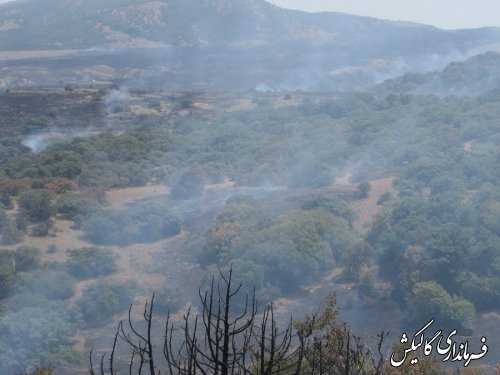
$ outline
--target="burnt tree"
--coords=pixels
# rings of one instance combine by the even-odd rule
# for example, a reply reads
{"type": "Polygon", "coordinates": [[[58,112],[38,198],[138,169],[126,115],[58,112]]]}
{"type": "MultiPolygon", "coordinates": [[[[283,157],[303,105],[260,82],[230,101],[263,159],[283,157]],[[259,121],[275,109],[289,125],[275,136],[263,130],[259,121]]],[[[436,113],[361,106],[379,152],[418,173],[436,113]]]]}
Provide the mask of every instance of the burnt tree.
{"type": "Polygon", "coordinates": [[[127,367],[129,374],[158,375],[162,374],[177,375],[242,375],[253,374],[270,375],[285,373],[291,375],[299,373],[302,353],[303,349],[302,341],[298,340],[299,345],[292,345],[295,338],[291,320],[283,331],[279,330],[274,315],[272,305],[268,305],[262,314],[258,316],[254,290],[250,298],[247,294],[242,311],[235,314],[236,296],[241,292],[242,284],[233,285],[233,272],[231,268],[227,275],[220,273],[222,282],[216,285],[213,278],[209,290],[203,293],[200,288],[201,314],[193,316],[191,307],[183,317],[182,338],[176,337],[171,315],[167,315],[161,352],[153,345],[154,335],[153,321],[154,301],[154,294],[150,303],[146,303],[143,314],[145,326],[141,331],[131,319],[131,307],[127,324],[120,323],[116,332],[111,353],[107,359],[105,353],[101,358],[99,364],[95,366],[91,351],[89,371],[90,375],[118,374],[116,359],[117,344],[120,340],[128,346],[130,357],[127,367]],[[260,323],[255,323],[260,318],[260,323]]]}
{"type": "Polygon", "coordinates": [[[246,295],[241,311],[236,313],[237,295],[241,292],[242,284],[233,285],[233,272],[231,268],[227,275],[220,273],[222,282],[215,284],[213,278],[209,290],[199,293],[201,314],[194,314],[191,307],[184,316],[180,331],[175,331],[172,316],[168,313],[161,343],[156,344],[153,323],[154,293],[150,303],[145,304],[141,329],[132,321],[130,308],[127,324],[120,323],[114,337],[111,353],[107,358],[104,353],[95,369],[91,351],[89,371],[90,375],[115,375],[124,373],[142,375],[280,375],[380,375],[383,362],[381,349],[385,334],[379,335],[378,351],[380,356],[378,362],[361,339],[353,334],[345,323],[341,323],[336,320],[338,312],[335,295],[329,296],[324,307],[318,309],[301,321],[293,323],[291,319],[283,330],[279,330],[271,303],[258,315],[254,291],[250,297],[246,295]],[[125,343],[129,358],[127,364],[116,363],[118,343],[125,343]]]}

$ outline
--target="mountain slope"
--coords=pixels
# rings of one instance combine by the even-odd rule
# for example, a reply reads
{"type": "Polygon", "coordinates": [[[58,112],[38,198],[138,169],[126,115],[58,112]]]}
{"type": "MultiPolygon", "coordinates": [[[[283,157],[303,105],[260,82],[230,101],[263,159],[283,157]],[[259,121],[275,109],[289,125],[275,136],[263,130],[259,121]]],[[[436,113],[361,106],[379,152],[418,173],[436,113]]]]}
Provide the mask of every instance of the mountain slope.
{"type": "Polygon", "coordinates": [[[498,40],[498,31],[486,29],[475,33],[455,31],[446,31],[414,24],[406,24],[335,13],[321,13],[313,14],[282,9],[261,0],[164,0],[150,1],[118,0],[21,0],[0,6],[0,50],[58,49],[62,48],[79,49],[101,47],[153,46],[164,45],[180,46],[187,45],[215,45],[233,43],[272,43],[295,40],[315,44],[332,44],[362,48],[385,48],[389,44],[419,52],[447,47],[462,50],[481,39],[498,40]],[[404,44],[410,40],[412,44],[404,44]]]}
{"type": "Polygon", "coordinates": [[[75,50],[85,53],[57,58],[5,62],[0,69],[0,87],[8,88],[29,85],[49,85],[55,82],[80,83],[101,79],[101,71],[112,72],[106,75],[106,81],[127,80],[143,86],[175,89],[218,90],[246,90],[258,88],[265,90],[290,90],[337,91],[359,89],[411,71],[419,72],[440,69],[452,61],[462,60],[472,52],[500,42],[500,30],[495,28],[447,31],[428,26],[334,13],[309,13],[282,9],[261,0],[19,0],[0,6],[0,60],[18,51],[75,50]]]}
{"type": "Polygon", "coordinates": [[[500,54],[493,52],[483,54],[472,57],[462,62],[455,62],[448,65],[442,70],[425,73],[408,73],[400,77],[385,81],[377,86],[376,90],[387,93],[414,93],[418,94],[427,93],[433,93],[443,95],[475,95],[487,92],[496,89],[500,88],[500,54]]]}

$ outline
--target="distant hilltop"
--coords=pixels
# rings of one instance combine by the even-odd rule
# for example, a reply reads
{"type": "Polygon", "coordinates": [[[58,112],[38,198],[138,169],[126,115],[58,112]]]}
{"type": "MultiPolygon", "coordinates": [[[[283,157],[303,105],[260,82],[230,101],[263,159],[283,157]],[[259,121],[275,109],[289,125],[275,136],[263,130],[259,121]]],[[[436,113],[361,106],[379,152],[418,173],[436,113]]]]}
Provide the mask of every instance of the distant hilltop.
{"type": "Polygon", "coordinates": [[[401,51],[410,50],[420,53],[427,51],[446,52],[450,49],[461,51],[483,43],[500,40],[499,31],[495,29],[448,31],[412,23],[394,22],[330,12],[314,14],[283,9],[261,0],[166,0],[148,1],[126,0],[25,0],[0,5],[0,51],[108,48],[182,46],[200,46],[243,45],[249,47],[257,45],[299,41],[306,45],[328,44],[354,49],[369,49],[387,50],[389,45],[401,51]]]}
{"type": "Polygon", "coordinates": [[[332,12],[312,13],[283,9],[261,0],[170,0],[148,1],[126,0],[20,0],[0,5],[0,88],[53,86],[61,82],[65,84],[89,84],[95,81],[126,83],[130,87],[191,91],[248,91],[349,91],[362,89],[409,72],[420,73],[442,69],[453,61],[462,61],[471,56],[500,46],[500,28],[488,28],[461,30],[444,30],[419,24],[387,21],[332,12]]]}

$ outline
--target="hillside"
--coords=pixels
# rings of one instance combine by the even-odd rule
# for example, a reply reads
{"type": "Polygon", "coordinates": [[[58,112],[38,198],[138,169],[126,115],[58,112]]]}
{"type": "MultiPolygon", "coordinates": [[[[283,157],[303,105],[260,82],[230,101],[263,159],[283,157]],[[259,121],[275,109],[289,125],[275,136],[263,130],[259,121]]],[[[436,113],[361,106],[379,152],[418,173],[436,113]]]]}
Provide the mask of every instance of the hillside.
{"type": "Polygon", "coordinates": [[[347,46],[381,49],[411,40],[415,43],[406,46],[406,51],[423,52],[442,48],[447,44],[459,51],[468,48],[467,44],[489,37],[498,41],[498,31],[486,29],[474,32],[446,31],[416,24],[397,23],[336,13],[325,13],[313,14],[282,9],[261,0],[170,0],[150,1],[114,0],[105,2],[73,0],[25,0],[0,6],[0,50],[80,49],[101,47],[217,45],[235,43],[274,43],[294,40],[312,44],[333,44],[347,46]]]}
{"type": "Polygon", "coordinates": [[[448,65],[445,69],[426,73],[408,73],[400,77],[386,81],[377,86],[377,90],[388,93],[413,93],[418,94],[427,93],[431,93],[443,95],[477,95],[500,87],[500,53],[490,52],[484,54],[478,55],[461,62],[455,62],[448,65]]]}
{"type": "Polygon", "coordinates": [[[452,61],[462,60],[472,53],[500,41],[500,31],[494,28],[447,31],[424,25],[387,21],[338,13],[310,13],[281,9],[262,0],[182,0],[145,1],[115,0],[107,2],[67,0],[25,0],[0,5],[0,59],[5,61],[0,71],[0,87],[50,86],[61,81],[80,84],[94,80],[110,82],[126,79],[129,86],[151,87],[181,90],[196,90],[325,91],[338,91],[358,89],[410,71],[426,71],[442,68],[452,61]]]}

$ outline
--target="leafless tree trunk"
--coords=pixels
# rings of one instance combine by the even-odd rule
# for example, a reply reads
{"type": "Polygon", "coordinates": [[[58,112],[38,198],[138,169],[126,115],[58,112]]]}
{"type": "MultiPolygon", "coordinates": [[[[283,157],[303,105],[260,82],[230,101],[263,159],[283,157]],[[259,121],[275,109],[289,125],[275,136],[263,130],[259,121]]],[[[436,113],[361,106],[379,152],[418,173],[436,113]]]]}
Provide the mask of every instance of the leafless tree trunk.
{"type": "MultiPolygon", "coordinates": [[[[244,307],[241,312],[235,314],[235,297],[241,290],[243,284],[234,285],[232,268],[227,275],[220,273],[222,281],[216,285],[213,278],[210,287],[206,292],[199,291],[202,313],[193,317],[190,308],[183,318],[182,337],[175,336],[174,326],[170,314],[168,314],[164,330],[162,370],[159,369],[157,357],[159,352],[153,346],[153,318],[154,296],[145,306],[143,316],[146,326],[143,333],[136,328],[131,318],[131,307],[129,312],[127,329],[121,321],[116,332],[107,370],[108,375],[117,375],[115,356],[118,341],[125,342],[130,351],[129,374],[146,375],[197,375],[274,375],[278,374],[299,375],[305,350],[304,335],[295,334],[291,320],[283,331],[279,330],[275,319],[272,305],[268,305],[262,313],[260,324],[255,324],[258,318],[254,289],[252,296],[246,296],[244,307]]],[[[91,351],[89,371],[90,375],[106,375],[105,364],[106,353],[101,357],[99,370],[95,371],[91,351]]]]}

